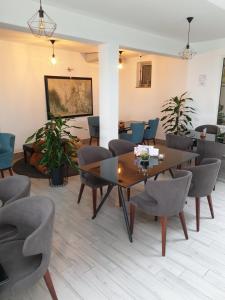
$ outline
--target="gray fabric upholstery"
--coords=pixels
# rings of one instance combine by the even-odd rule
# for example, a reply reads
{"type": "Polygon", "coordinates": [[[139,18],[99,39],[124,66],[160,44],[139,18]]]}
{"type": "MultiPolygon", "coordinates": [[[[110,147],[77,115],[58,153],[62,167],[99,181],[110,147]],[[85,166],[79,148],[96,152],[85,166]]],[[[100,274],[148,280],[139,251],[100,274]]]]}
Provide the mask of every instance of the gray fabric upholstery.
{"type": "Polygon", "coordinates": [[[108,145],[110,151],[112,152],[113,156],[116,156],[124,154],[129,152],[133,152],[136,145],[133,143],[129,141],[118,139],[113,139],[115,140],[111,140],[108,145]]]}
{"type": "Polygon", "coordinates": [[[167,147],[181,150],[186,151],[190,151],[193,145],[193,141],[192,138],[185,136],[171,134],[167,134],[166,137],[166,145],[167,147]]]}
{"type": "Polygon", "coordinates": [[[192,176],[191,172],[183,170],[173,170],[174,178],[168,180],[148,181],[145,186],[145,191],[135,196],[130,199],[130,203],[131,203],[148,213],[155,216],[167,216],[167,217],[176,215],[183,211],[184,204],[189,190],[192,176]]]}
{"type": "Polygon", "coordinates": [[[206,132],[210,134],[215,134],[215,135],[219,134],[220,130],[218,126],[216,125],[202,125],[197,127],[196,126],[195,131],[200,132],[202,132],[206,127],[206,132]]]}
{"type": "MultiPolygon", "coordinates": [[[[0,198],[2,202],[3,206],[12,203],[17,200],[21,198],[26,197],[30,195],[30,189],[31,183],[29,178],[25,176],[20,175],[16,175],[14,176],[7,177],[5,178],[0,180],[0,198]]],[[[16,227],[8,224],[6,224],[0,228],[0,241],[6,241],[10,240],[15,236],[17,232],[16,227]]]]}
{"type": "Polygon", "coordinates": [[[18,199],[29,196],[31,183],[29,177],[21,175],[17,175],[8,177],[5,178],[0,180],[0,199],[3,203],[3,205],[7,205],[13,202],[18,199]]]}
{"type": "Polygon", "coordinates": [[[14,295],[20,291],[28,288],[35,284],[46,272],[48,268],[50,259],[54,214],[54,205],[51,199],[44,197],[35,196],[23,198],[11,204],[4,207],[0,210],[0,228],[6,224],[16,226],[18,233],[14,240],[8,242],[0,243],[0,262],[5,270],[9,278],[9,281],[3,285],[0,285],[0,299],[4,295],[14,295]]]}
{"type": "Polygon", "coordinates": [[[216,183],[217,178],[221,162],[219,159],[213,158],[206,158],[201,161],[201,165],[190,167],[186,170],[188,170],[192,172],[192,179],[191,186],[189,191],[188,196],[193,197],[203,197],[207,196],[211,194],[216,183]]]}
{"type": "Polygon", "coordinates": [[[221,160],[221,166],[219,172],[218,177],[224,180],[225,180],[225,144],[210,141],[202,140],[198,140],[197,145],[197,149],[196,151],[199,155],[198,159],[197,157],[197,162],[200,163],[205,158],[217,158],[221,160]]]}
{"type": "MultiPolygon", "coordinates": [[[[80,166],[103,160],[112,157],[112,156],[111,152],[107,149],[102,147],[94,146],[87,146],[80,148],[78,151],[78,162],[80,166]]],[[[109,184],[107,181],[103,180],[92,175],[81,171],[80,174],[81,182],[93,188],[98,188],[109,184]]]]}

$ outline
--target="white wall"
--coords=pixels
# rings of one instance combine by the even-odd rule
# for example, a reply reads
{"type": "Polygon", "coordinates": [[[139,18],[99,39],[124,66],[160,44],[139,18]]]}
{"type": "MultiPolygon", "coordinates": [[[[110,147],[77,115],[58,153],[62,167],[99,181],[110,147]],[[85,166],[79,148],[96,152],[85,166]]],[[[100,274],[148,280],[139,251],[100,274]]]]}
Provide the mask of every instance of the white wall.
{"type": "Polygon", "coordinates": [[[194,100],[194,105],[196,109],[196,114],[193,120],[194,126],[205,124],[217,124],[217,118],[220,90],[223,60],[225,56],[225,49],[218,50],[214,50],[203,54],[196,55],[189,63],[188,68],[188,75],[187,88],[194,100]],[[198,77],[202,75],[206,76],[205,84],[201,85],[198,77]]]}
{"type": "MultiPolygon", "coordinates": [[[[140,58],[130,58],[124,63],[124,67],[120,71],[120,120],[148,120],[157,117],[161,117],[161,109],[163,102],[169,98],[180,94],[186,91],[187,62],[180,59],[155,55],[150,55],[142,57],[142,61],[152,61],[152,88],[136,88],[136,65],[140,58]]],[[[157,135],[158,138],[164,138],[164,132],[160,125],[157,135]]]]}
{"type": "MultiPolygon", "coordinates": [[[[15,152],[21,151],[22,145],[27,137],[47,121],[44,83],[44,75],[68,76],[67,67],[74,67],[73,76],[93,77],[93,90],[94,114],[98,114],[98,66],[93,64],[86,63],[80,54],[75,52],[61,50],[57,50],[57,45],[55,52],[59,62],[54,67],[50,62],[51,52],[51,48],[38,47],[19,43],[0,41],[0,50],[1,48],[0,62],[0,131],[14,133],[16,136],[15,152]]],[[[75,123],[82,126],[87,127],[86,117],[79,117],[75,123]]],[[[76,132],[78,136],[84,138],[89,136],[88,130],[80,130],[76,132]]]]}

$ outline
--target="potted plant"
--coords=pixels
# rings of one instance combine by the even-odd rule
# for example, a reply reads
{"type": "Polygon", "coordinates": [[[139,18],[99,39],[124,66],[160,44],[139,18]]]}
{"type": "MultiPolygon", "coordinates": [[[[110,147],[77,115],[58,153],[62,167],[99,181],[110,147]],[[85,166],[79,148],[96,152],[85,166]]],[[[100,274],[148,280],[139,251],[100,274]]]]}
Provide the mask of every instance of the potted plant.
{"type": "Polygon", "coordinates": [[[165,130],[166,133],[172,133],[178,135],[189,134],[189,128],[193,126],[192,121],[191,114],[195,113],[195,109],[186,103],[194,100],[190,97],[186,97],[187,93],[187,91],[180,96],[177,96],[173,97],[166,101],[166,102],[163,106],[162,112],[164,116],[160,119],[163,123],[162,125],[165,130]]]}
{"type": "Polygon", "coordinates": [[[77,166],[72,157],[76,154],[76,150],[73,144],[74,140],[77,140],[77,137],[71,134],[70,131],[71,128],[82,128],[75,126],[71,126],[67,124],[67,120],[57,117],[58,118],[53,118],[49,121],[42,127],[35,132],[34,134],[27,138],[26,143],[33,141],[40,146],[42,157],[40,161],[40,164],[47,167],[48,172],[50,179],[51,184],[55,186],[64,184],[64,174],[65,166],[70,166],[77,169],[77,166]]]}

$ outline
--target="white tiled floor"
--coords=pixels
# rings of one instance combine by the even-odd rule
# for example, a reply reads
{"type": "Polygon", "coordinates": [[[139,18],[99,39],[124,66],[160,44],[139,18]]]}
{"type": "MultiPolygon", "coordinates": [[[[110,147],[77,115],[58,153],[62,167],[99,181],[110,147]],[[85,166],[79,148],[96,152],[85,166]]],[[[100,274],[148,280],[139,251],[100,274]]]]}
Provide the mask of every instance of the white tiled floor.
{"type": "MultiPolygon", "coordinates": [[[[76,204],[80,183],[78,175],[69,179],[69,184],[62,188],[49,188],[47,180],[32,179],[32,194],[41,194],[52,198],[56,205],[56,214],[52,256],[50,270],[59,299],[63,300],[84,299],[133,299],[198,300],[202,299],[225,300],[225,183],[218,182],[213,197],[215,220],[210,219],[210,214],[206,198],[201,200],[201,221],[199,234],[195,230],[195,208],[193,199],[188,199],[188,203],[185,207],[185,213],[189,236],[189,240],[185,240],[181,226],[177,217],[171,218],[168,225],[167,238],[167,252],[165,258],[161,257],[161,239],[159,222],[154,222],[153,217],[148,216],[141,212],[137,213],[132,245],[128,240],[121,209],[114,206],[117,195],[117,189],[115,189],[95,220],[91,220],[92,209],[91,192],[89,188],[85,189],[80,205],[76,204]]],[[[38,284],[12,300],[22,300],[20,299],[45,300],[50,299],[49,294],[42,280],[38,284]]],[[[143,189],[143,184],[140,184],[133,193],[143,189]]]]}

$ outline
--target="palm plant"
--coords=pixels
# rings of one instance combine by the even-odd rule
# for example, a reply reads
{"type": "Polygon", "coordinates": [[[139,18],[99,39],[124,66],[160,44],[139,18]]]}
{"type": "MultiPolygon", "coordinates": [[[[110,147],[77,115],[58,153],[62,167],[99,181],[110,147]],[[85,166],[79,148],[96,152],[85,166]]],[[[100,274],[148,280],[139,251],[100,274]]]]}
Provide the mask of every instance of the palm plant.
{"type": "Polygon", "coordinates": [[[70,128],[82,128],[75,126],[71,126],[67,124],[67,120],[57,117],[58,118],[53,118],[49,121],[42,127],[35,132],[34,134],[27,138],[26,143],[33,141],[39,145],[42,155],[42,157],[39,163],[42,165],[47,167],[49,175],[53,177],[53,173],[60,171],[64,165],[68,165],[74,168],[78,168],[72,158],[76,151],[70,140],[75,140],[78,138],[70,133],[70,128]]]}
{"type": "Polygon", "coordinates": [[[163,123],[162,125],[166,133],[172,133],[177,135],[181,135],[190,133],[189,128],[193,126],[192,123],[192,119],[190,115],[194,113],[195,113],[195,109],[189,105],[185,104],[189,101],[193,101],[193,99],[189,97],[186,97],[187,93],[187,91],[180,96],[177,96],[173,97],[166,101],[161,112],[162,112],[164,116],[160,119],[163,123]]]}

